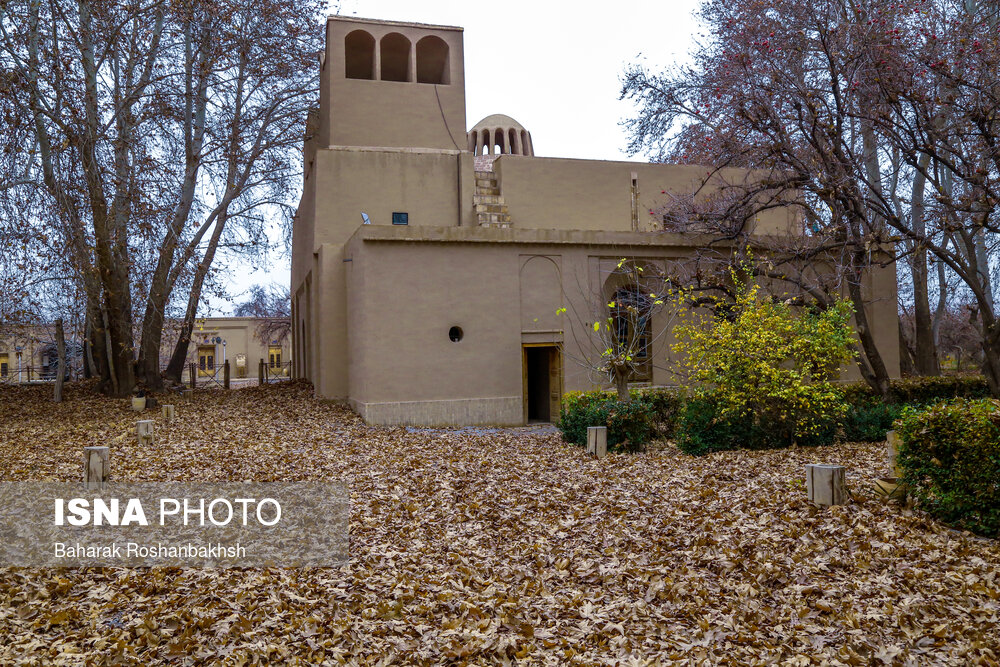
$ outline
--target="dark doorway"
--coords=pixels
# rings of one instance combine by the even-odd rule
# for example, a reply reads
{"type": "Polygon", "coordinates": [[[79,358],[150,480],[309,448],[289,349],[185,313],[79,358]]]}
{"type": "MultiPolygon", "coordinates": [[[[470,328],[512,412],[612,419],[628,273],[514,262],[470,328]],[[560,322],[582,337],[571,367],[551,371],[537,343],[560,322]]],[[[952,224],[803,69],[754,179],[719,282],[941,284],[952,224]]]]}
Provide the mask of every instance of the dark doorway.
{"type": "Polygon", "coordinates": [[[526,422],[540,421],[545,422],[554,422],[558,420],[562,393],[562,373],[560,349],[554,345],[527,344],[523,348],[523,381],[524,417],[526,422]]]}
{"type": "Polygon", "coordinates": [[[528,421],[550,421],[549,381],[550,347],[527,347],[526,352],[528,403],[528,421]]]}

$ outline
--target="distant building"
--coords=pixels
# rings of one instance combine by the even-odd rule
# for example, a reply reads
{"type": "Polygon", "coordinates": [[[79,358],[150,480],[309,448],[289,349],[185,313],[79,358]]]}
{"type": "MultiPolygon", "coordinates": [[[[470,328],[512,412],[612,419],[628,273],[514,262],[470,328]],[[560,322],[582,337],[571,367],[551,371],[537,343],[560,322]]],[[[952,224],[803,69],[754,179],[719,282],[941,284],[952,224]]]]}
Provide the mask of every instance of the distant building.
{"type": "MultiPolygon", "coordinates": [[[[195,364],[201,377],[211,376],[229,360],[232,378],[258,378],[259,365],[262,359],[270,375],[287,377],[290,373],[291,359],[291,341],[287,335],[276,334],[273,327],[264,326],[273,320],[248,317],[211,317],[196,319],[188,354],[188,364],[195,364]]],[[[166,367],[176,343],[176,322],[168,322],[164,331],[164,339],[161,345],[161,366],[166,367]]]]}
{"type": "MultiPolygon", "coordinates": [[[[291,365],[291,341],[287,333],[287,324],[282,328],[280,320],[246,317],[211,317],[196,319],[183,377],[187,381],[191,364],[195,365],[198,376],[204,383],[217,376],[220,381],[225,360],[230,362],[231,378],[258,378],[262,359],[269,377],[289,377],[291,365]]],[[[46,324],[20,326],[0,332],[0,382],[24,382],[55,379],[58,357],[55,341],[55,326],[46,324]]],[[[68,331],[66,336],[69,379],[83,378],[83,347],[81,338],[68,331]]],[[[160,368],[165,368],[174,349],[179,322],[168,320],[165,324],[160,356],[160,368]]]]}
{"type": "MultiPolygon", "coordinates": [[[[665,275],[703,243],[697,236],[663,232],[662,220],[652,214],[667,193],[690,193],[705,173],[701,167],[536,157],[534,137],[517,121],[502,115],[490,116],[466,131],[462,28],[333,17],[327,21],[319,108],[310,115],[304,149],[304,190],[295,220],[291,274],[294,375],[312,380],[317,396],[347,401],[367,422],[385,424],[514,424],[557,419],[561,393],[603,386],[602,379],[570,359],[588,356],[586,330],[574,330],[573,317],[629,288],[607,278],[618,260],[624,257],[665,275]]],[[[891,266],[867,276],[872,321],[877,323],[876,340],[893,375],[899,375],[895,274],[891,266]]],[[[669,337],[662,337],[646,351],[648,360],[633,379],[641,383],[670,384],[669,337]]],[[[790,209],[776,209],[757,218],[755,234],[801,235],[801,223],[790,209]]]]}

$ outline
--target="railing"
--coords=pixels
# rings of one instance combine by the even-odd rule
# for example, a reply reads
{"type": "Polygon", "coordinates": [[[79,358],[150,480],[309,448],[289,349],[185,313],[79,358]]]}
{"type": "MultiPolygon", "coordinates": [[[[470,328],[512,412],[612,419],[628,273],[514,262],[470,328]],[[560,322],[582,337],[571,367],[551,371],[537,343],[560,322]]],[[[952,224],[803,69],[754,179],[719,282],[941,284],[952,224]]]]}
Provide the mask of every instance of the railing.
{"type": "Polygon", "coordinates": [[[285,381],[291,378],[292,371],[291,362],[281,362],[273,363],[260,358],[258,378],[260,383],[263,384],[281,381],[285,381]]]}
{"type": "MultiPolygon", "coordinates": [[[[7,365],[6,373],[0,372],[0,383],[9,384],[48,382],[53,382],[57,379],[58,369],[56,365],[48,366],[13,366],[7,365]]],[[[66,369],[65,379],[69,381],[83,378],[82,368],[72,363],[66,369]]]]}
{"type": "MultiPolygon", "coordinates": [[[[292,361],[271,364],[267,360],[261,359],[257,378],[249,374],[246,367],[233,368],[228,360],[222,364],[206,365],[205,369],[196,363],[187,363],[181,373],[181,384],[188,387],[209,387],[214,386],[229,388],[230,382],[238,386],[252,385],[256,383],[263,384],[290,380],[292,372],[292,361]],[[225,366],[230,366],[228,375],[225,366]]],[[[6,373],[0,372],[0,384],[20,384],[54,382],[57,375],[57,366],[35,366],[7,367],[6,373]]],[[[83,368],[78,364],[70,364],[66,371],[66,381],[80,380],[84,378],[83,368]]],[[[160,372],[167,370],[164,364],[160,372]]]]}

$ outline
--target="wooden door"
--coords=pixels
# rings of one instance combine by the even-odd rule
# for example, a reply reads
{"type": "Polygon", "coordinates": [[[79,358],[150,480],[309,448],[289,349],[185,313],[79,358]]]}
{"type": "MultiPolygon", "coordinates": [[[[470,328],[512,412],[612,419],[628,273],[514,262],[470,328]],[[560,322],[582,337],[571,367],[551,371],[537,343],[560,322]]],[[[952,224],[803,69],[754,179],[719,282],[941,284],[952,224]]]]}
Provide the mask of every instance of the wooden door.
{"type": "Polygon", "coordinates": [[[549,349],[549,383],[550,421],[555,424],[559,421],[562,390],[562,369],[560,349],[554,346],[549,349]]]}
{"type": "Polygon", "coordinates": [[[559,347],[548,343],[522,345],[522,389],[524,424],[534,420],[556,423],[559,417],[562,389],[562,375],[561,352],[559,347]]]}
{"type": "Polygon", "coordinates": [[[281,374],[281,346],[269,346],[268,354],[269,366],[271,370],[271,376],[281,374]]]}
{"type": "Polygon", "coordinates": [[[215,346],[200,346],[198,349],[198,356],[199,360],[198,365],[199,371],[199,375],[210,375],[214,374],[214,362],[215,346]]]}

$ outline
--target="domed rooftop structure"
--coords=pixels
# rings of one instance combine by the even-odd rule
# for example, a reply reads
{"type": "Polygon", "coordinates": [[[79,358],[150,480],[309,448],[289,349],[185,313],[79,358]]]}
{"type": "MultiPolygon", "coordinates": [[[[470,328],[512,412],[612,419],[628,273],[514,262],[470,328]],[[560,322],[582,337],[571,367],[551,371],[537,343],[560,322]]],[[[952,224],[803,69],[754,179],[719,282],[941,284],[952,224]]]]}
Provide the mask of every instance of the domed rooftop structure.
{"type": "Polygon", "coordinates": [[[530,133],[517,120],[502,114],[493,114],[479,121],[468,133],[468,150],[476,156],[510,154],[528,156],[534,156],[533,146],[530,133]]]}

